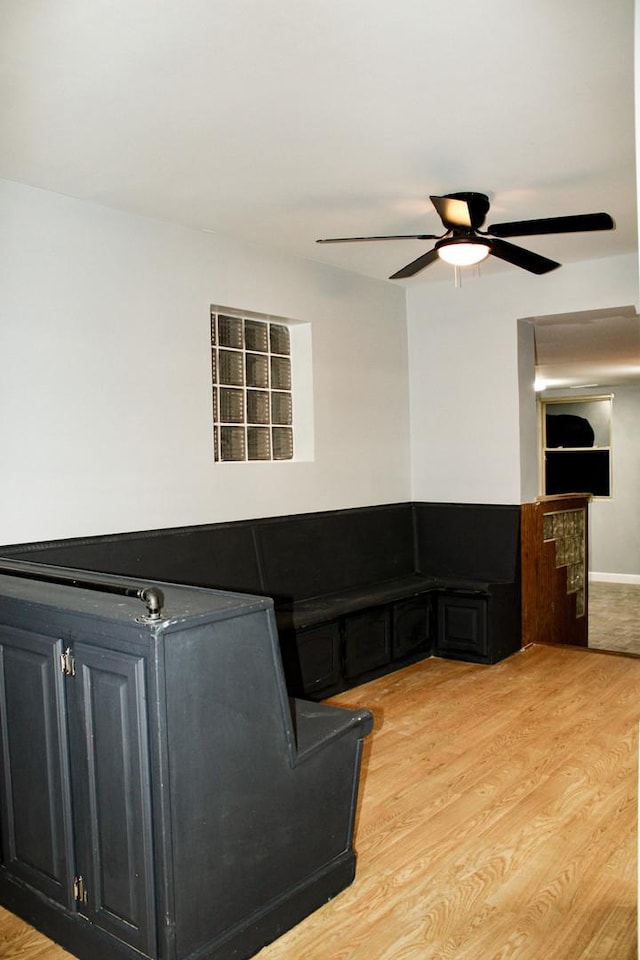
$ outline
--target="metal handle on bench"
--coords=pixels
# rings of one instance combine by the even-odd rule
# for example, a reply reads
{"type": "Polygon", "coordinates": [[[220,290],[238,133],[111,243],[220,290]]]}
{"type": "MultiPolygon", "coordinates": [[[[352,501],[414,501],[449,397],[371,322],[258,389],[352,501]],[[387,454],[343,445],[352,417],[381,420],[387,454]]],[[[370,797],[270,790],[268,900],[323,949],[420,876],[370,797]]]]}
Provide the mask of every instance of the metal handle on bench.
{"type": "Polygon", "coordinates": [[[141,600],[147,608],[147,614],[136,618],[139,622],[152,623],[161,620],[165,594],[156,586],[131,586],[120,583],[115,583],[97,578],[90,578],[62,572],[56,567],[54,573],[50,566],[9,559],[0,557],[0,574],[98,591],[136,598],[141,600]]]}

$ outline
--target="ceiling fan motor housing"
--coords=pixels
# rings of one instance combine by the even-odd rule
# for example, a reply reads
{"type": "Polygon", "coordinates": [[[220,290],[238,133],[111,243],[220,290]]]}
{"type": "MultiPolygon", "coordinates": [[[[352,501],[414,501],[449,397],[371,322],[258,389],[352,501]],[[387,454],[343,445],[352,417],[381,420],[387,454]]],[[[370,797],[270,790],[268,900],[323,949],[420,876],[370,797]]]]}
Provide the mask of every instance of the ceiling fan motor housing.
{"type": "MultiPolygon", "coordinates": [[[[450,199],[463,201],[467,206],[469,217],[469,222],[468,226],[475,230],[481,227],[485,219],[490,207],[490,202],[488,196],[484,194],[475,192],[458,192],[445,195],[450,199]]],[[[463,226],[459,223],[455,223],[454,226],[463,226]]]]}

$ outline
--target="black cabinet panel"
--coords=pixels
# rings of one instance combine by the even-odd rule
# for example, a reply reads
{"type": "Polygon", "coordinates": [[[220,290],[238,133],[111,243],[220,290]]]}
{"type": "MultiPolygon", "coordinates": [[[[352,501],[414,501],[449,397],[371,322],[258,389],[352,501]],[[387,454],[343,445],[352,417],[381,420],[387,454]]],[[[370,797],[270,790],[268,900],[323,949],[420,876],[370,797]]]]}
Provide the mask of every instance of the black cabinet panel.
{"type": "Polygon", "coordinates": [[[254,526],[263,571],[265,592],[273,596],[299,600],[348,590],[354,587],[412,574],[414,561],[413,546],[412,513],[409,503],[309,514],[254,521],[254,526]]]}
{"type": "Polygon", "coordinates": [[[391,659],[391,636],[389,611],[387,607],[370,609],[344,618],[344,668],[345,678],[350,679],[368,673],[389,663],[391,659]]]}
{"type": "Polygon", "coordinates": [[[319,626],[296,632],[295,637],[296,652],[300,683],[300,692],[311,695],[334,688],[339,684],[341,677],[341,641],[339,623],[331,622],[319,626]]]}
{"type": "Polygon", "coordinates": [[[431,647],[430,628],[430,602],[428,596],[421,596],[392,604],[392,652],[394,660],[403,659],[423,651],[427,653],[431,647]]]}
{"type": "Polygon", "coordinates": [[[438,597],[438,628],[437,651],[438,655],[449,657],[457,657],[474,660],[485,660],[488,656],[487,607],[488,599],[484,596],[445,594],[438,597]]]}
{"type": "MultiPolygon", "coordinates": [[[[162,584],[165,616],[154,620],[140,602],[140,584],[104,578],[73,589],[51,571],[52,582],[30,579],[21,566],[14,577],[0,573],[0,901],[82,960],[194,960],[225,960],[251,956],[343,889],[354,879],[355,859],[352,845],[362,744],[373,723],[369,713],[291,700],[285,686],[272,603],[260,598],[162,584]]],[[[327,625],[324,650],[316,664],[310,650],[304,663],[316,682],[325,682],[340,660],[340,627],[327,625]]]]}
{"type": "Polygon", "coordinates": [[[337,617],[319,625],[299,630],[286,630],[281,633],[281,645],[288,686],[291,693],[317,699],[324,698],[357,682],[362,682],[362,678],[397,668],[401,662],[412,662],[430,653],[432,644],[431,634],[432,596],[426,593],[390,603],[367,608],[359,612],[337,617]]]}
{"type": "Polygon", "coordinates": [[[94,924],[146,954],[153,955],[155,949],[150,784],[145,695],[144,659],[77,643],[75,647],[76,675],[70,685],[71,722],[73,753],[74,794],[76,798],[76,829],[78,837],[78,873],[83,876],[88,901],[78,907],[94,924]]]}
{"type": "Polygon", "coordinates": [[[416,521],[416,545],[418,553],[418,568],[422,574],[430,574],[436,577],[487,581],[517,582],[519,578],[520,562],[520,505],[463,504],[457,503],[423,503],[415,503],[416,521]]]}
{"type": "Polygon", "coordinates": [[[53,900],[69,906],[72,900],[73,875],[68,755],[65,732],[64,703],[60,665],[61,644],[59,640],[5,628],[0,631],[0,703],[1,763],[2,865],[7,871],[53,900]]]}

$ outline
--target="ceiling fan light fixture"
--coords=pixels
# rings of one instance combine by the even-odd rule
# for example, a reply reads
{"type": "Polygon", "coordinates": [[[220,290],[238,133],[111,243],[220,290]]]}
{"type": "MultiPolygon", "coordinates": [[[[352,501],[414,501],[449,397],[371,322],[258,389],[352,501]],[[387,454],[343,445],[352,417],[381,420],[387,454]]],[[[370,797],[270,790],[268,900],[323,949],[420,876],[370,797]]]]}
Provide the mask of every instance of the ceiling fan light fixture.
{"type": "Polygon", "coordinates": [[[316,241],[320,243],[417,239],[437,241],[433,247],[392,274],[390,280],[410,278],[440,259],[456,267],[456,285],[460,278],[458,267],[478,265],[490,255],[507,263],[537,275],[545,274],[562,266],[559,262],[509,242],[505,238],[551,234],[558,234],[615,229],[615,224],[611,216],[604,212],[498,223],[482,228],[491,204],[487,195],[473,192],[460,192],[439,196],[431,195],[430,199],[444,227],[444,234],[423,234],[331,238],[316,241]]]}
{"type": "Polygon", "coordinates": [[[477,264],[487,258],[491,251],[491,246],[489,242],[479,238],[454,237],[442,240],[436,244],[438,256],[446,262],[454,266],[468,266],[477,264]]]}

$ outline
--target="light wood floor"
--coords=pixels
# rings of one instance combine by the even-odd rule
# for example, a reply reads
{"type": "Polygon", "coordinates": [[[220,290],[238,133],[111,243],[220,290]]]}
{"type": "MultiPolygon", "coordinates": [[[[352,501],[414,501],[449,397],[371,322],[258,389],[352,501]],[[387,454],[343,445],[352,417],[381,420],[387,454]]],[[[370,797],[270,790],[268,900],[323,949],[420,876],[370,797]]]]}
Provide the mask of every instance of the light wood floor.
{"type": "MultiPolygon", "coordinates": [[[[374,734],[368,738],[356,838],[358,864],[355,884],[258,954],[260,960],[631,960],[636,958],[637,729],[640,718],[640,659],[567,648],[536,646],[491,667],[432,659],[341,695],[333,702],[372,708],[375,718],[374,734]]],[[[0,913],[0,957],[4,960],[65,960],[70,956],[6,913],[0,913]]]]}
{"type": "Polygon", "coordinates": [[[370,706],[378,722],[369,744],[357,840],[358,870],[355,885],[260,954],[260,960],[544,960],[629,960],[636,957],[636,904],[637,728],[640,715],[640,661],[568,648],[534,647],[490,668],[434,659],[341,696],[335,702],[370,706]]]}

